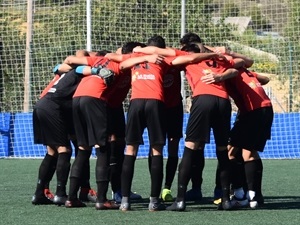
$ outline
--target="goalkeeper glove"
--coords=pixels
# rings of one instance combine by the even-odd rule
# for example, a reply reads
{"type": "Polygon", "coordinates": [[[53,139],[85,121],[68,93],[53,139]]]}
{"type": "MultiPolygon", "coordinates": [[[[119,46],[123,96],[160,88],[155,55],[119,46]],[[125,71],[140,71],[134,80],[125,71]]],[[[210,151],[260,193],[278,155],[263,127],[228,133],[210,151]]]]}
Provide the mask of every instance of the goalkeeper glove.
{"type": "Polygon", "coordinates": [[[98,71],[98,75],[103,79],[105,84],[107,85],[105,86],[109,86],[113,83],[115,74],[114,73],[113,71],[104,67],[103,68],[99,68],[98,71]]]}

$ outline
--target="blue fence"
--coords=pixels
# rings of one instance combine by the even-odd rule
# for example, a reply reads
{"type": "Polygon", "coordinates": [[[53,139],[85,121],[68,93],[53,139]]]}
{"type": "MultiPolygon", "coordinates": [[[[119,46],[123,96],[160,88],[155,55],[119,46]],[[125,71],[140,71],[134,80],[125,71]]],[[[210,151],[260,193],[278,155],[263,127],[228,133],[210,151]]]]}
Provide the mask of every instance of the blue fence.
{"type": "MultiPolygon", "coordinates": [[[[45,147],[42,145],[35,145],[33,142],[32,113],[18,113],[14,114],[10,113],[0,113],[0,157],[24,157],[22,158],[31,157],[44,157],[45,153],[45,147]]],[[[284,113],[280,114],[275,114],[272,129],[272,139],[268,141],[264,151],[261,155],[262,158],[275,159],[291,159],[300,158],[300,113],[284,113]]],[[[211,140],[210,144],[207,144],[205,148],[205,154],[206,158],[216,158],[215,151],[215,147],[213,135],[211,133],[211,140]]],[[[149,144],[147,134],[147,130],[144,131],[144,145],[140,146],[138,157],[147,157],[149,149],[149,144]]],[[[179,155],[181,158],[184,145],[184,141],[181,139],[179,155]]],[[[185,114],[183,131],[184,131],[189,114],[185,114]]],[[[164,156],[167,157],[167,153],[164,149],[164,156]]],[[[232,116],[232,122],[235,118],[235,115],[232,116]]]]}

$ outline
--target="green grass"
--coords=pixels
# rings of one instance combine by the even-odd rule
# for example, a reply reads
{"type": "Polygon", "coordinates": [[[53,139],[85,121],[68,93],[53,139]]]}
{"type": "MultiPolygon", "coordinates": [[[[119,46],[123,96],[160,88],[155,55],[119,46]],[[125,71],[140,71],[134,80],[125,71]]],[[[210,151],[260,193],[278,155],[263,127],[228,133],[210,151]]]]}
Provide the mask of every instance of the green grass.
{"type": "MultiPolygon", "coordinates": [[[[49,225],[54,224],[85,224],[89,225],[96,224],[132,224],[144,225],[155,224],[159,225],[172,224],[184,224],[207,225],[205,224],[255,225],[299,224],[300,220],[300,174],[300,160],[264,160],[264,170],[263,191],[266,203],[262,208],[255,210],[247,209],[249,208],[231,211],[217,211],[215,206],[212,203],[212,194],[214,186],[214,181],[216,164],[216,160],[206,160],[206,164],[204,172],[203,192],[204,198],[200,204],[188,203],[186,212],[150,212],[147,210],[149,191],[149,175],[146,159],[140,159],[136,161],[136,169],[133,184],[133,190],[141,194],[144,198],[143,200],[132,204],[132,211],[124,213],[118,210],[114,211],[99,211],[95,210],[94,205],[89,203],[87,208],[68,209],[52,205],[46,206],[35,206],[31,204],[31,197],[34,192],[38,169],[41,160],[37,159],[0,159],[0,224],[45,224],[49,225]]],[[[95,178],[94,173],[95,159],[91,160],[91,184],[95,189],[95,178]]],[[[177,179],[176,178],[172,192],[175,194],[176,190],[177,179]]],[[[52,190],[55,190],[55,179],[51,184],[52,190]]]]}

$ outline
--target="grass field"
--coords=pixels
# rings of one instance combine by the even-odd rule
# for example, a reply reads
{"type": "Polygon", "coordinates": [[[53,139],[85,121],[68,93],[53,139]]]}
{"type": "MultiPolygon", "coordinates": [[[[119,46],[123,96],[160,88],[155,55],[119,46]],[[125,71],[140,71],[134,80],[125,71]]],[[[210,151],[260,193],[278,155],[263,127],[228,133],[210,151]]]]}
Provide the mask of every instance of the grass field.
{"type": "MultiPolygon", "coordinates": [[[[132,204],[132,211],[127,212],[115,211],[99,211],[95,210],[94,205],[89,203],[87,208],[68,209],[52,205],[46,206],[35,206],[31,204],[31,197],[34,192],[38,169],[41,160],[37,159],[0,159],[0,224],[45,224],[49,225],[56,224],[85,224],[89,225],[96,224],[127,224],[131,225],[136,224],[140,225],[159,224],[175,224],[211,225],[216,224],[245,225],[243,224],[254,225],[300,224],[300,160],[264,160],[264,176],[263,191],[265,198],[265,204],[261,209],[253,210],[247,208],[231,211],[217,211],[215,206],[212,203],[212,194],[214,186],[214,177],[216,165],[216,160],[206,160],[206,164],[204,172],[203,192],[204,198],[199,204],[188,202],[187,208],[186,212],[151,212],[147,211],[149,188],[149,177],[147,163],[147,159],[140,159],[136,161],[136,169],[134,179],[133,190],[143,195],[144,199],[138,202],[132,204]]],[[[95,160],[91,159],[91,184],[95,188],[94,168],[95,164],[95,160]]],[[[177,178],[174,182],[173,194],[175,194],[176,190],[177,178]]],[[[55,179],[51,185],[52,190],[55,190],[55,179]]]]}

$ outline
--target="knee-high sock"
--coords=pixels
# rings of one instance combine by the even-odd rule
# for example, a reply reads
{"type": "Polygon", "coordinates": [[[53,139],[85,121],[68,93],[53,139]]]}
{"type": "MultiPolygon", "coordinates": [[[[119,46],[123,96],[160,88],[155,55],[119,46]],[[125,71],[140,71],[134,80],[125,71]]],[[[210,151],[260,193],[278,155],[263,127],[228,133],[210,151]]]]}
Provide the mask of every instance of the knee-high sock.
{"type": "Polygon", "coordinates": [[[246,161],[244,165],[245,165],[245,173],[247,184],[248,191],[254,191],[255,193],[255,181],[256,183],[255,177],[257,169],[257,166],[255,160],[251,160],[253,161],[246,161]]]}
{"type": "Polygon", "coordinates": [[[204,155],[204,151],[202,150],[197,150],[193,151],[192,165],[191,180],[192,184],[192,188],[194,188],[201,189],[202,181],[203,181],[202,174],[204,168],[205,162],[204,155]]]}
{"type": "Polygon", "coordinates": [[[158,198],[160,194],[163,180],[163,156],[161,155],[154,155],[156,156],[152,156],[151,171],[151,190],[150,197],[156,197],[158,198]]]}
{"type": "Polygon", "coordinates": [[[121,184],[121,188],[122,196],[125,197],[130,197],[130,193],[131,189],[132,181],[134,173],[134,166],[136,158],[136,156],[125,155],[122,169],[121,184]]]}
{"type": "Polygon", "coordinates": [[[262,195],[262,185],[263,169],[263,164],[261,159],[257,159],[256,161],[255,159],[257,166],[257,168],[255,178],[256,182],[255,189],[257,195],[262,195]]]}
{"type": "Polygon", "coordinates": [[[220,180],[222,188],[222,200],[229,200],[230,194],[230,162],[228,156],[228,152],[225,150],[221,151],[217,151],[217,156],[219,165],[220,175],[220,180]]]}
{"type": "Polygon", "coordinates": [[[107,199],[107,193],[109,184],[110,176],[109,160],[110,156],[110,148],[107,146],[101,146],[100,148],[96,148],[97,161],[96,162],[96,172],[97,192],[97,200],[102,203],[106,201],[107,199]]]}
{"type": "Polygon", "coordinates": [[[111,143],[111,149],[110,166],[111,174],[110,178],[111,186],[112,190],[114,193],[121,190],[121,180],[122,166],[124,159],[124,154],[125,144],[118,144],[118,143],[114,141],[112,142],[111,143]]]}
{"type": "Polygon", "coordinates": [[[191,177],[192,165],[193,150],[187,147],[184,147],[183,157],[182,158],[179,166],[178,183],[177,197],[177,201],[181,201],[184,200],[187,187],[189,181],[191,177]]]}
{"type": "Polygon", "coordinates": [[[56,195],[61,196],[66,196],[66,186],[69,174],[70,168],[70,163],[71,153],[64,152],[66,153],[60,153],[58,154],[57,169],[56,167],[57,182],[56,195]]]}
{"type": "Polygon", "coordinates": [[[52,168],[56,165],[57,159],[56,157],[52,156],[47,153],[44,158],[40,165],[38,175],[38,180],[36,188],[35,195],[43,195],[44,191],[45,185],[49,183],[52,177],[50,179],[50,174],[51,174],[53,170],[52,168]]]}
{"type": "Polygon", "coordinates": [[[69,200],[73,200],[77,198],[77,193],[79,189],[81,179],[82,179],[83,168],[84,166],[89,160],[91,153],[91,151],[89,150],[79,150],[78,153],[77,157],[75,157],[75,159],[71,167],[70,176],[69,194],[68,198],[69,200]]]}
{"type": "Polygon", "coordinates": [[[166,167],[166,176],[164,188],[171,189],[172,184],[177,170],[178,160],[178,156],[169,156],[167,160],[166,167]]]}

